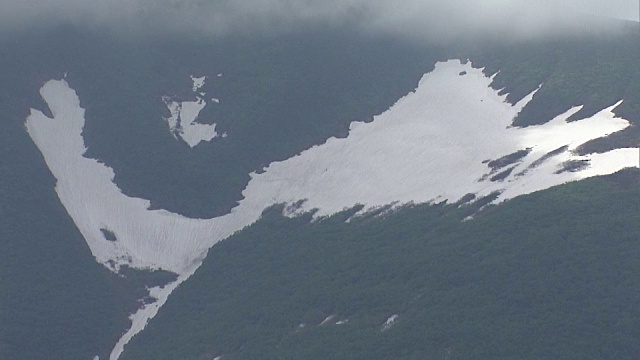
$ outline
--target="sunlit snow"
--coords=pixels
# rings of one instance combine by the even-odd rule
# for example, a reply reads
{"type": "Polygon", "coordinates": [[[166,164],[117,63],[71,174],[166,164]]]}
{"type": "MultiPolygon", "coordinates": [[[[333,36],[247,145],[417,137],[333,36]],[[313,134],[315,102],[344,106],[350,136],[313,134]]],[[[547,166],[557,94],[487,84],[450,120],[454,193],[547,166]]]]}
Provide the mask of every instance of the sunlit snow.
{"type": "Polygon", "coordinates": [[[349,136],[343,139],[331,138],[325,144],[314,147],[293,158],[270,165],[264,173],[254,175],[244,193],[260,197],[264,203],[291,203],[300,199],[307,199],[297,212],[318,208],[317,216],[327,215],[357,204],[366,205],[365,210],[392,203],[444,201],[455,202],[467,194],[476,194],[478,198],[498,191],[502,192],[497,202],[566,182],[596,175],[610,174],[623,168],[638,166],[638,149],[620,149],[608,153],[581,157],[571,153],[576,147],[592,139],[608,135],[630,125],[628,121],[615,117],[612,111],[615,106],[603,110],[589,119],[567,123],[566,119],[580,109],[575,108],[543,125],[524,128],[511,127],[511,121],[535,94],[531,94],[514,106],[490,87],[491,80],[478,69],[458,61],[437,64],[435,71],[424,76],[415,92],[398,101],[391,109],[375,118],[372,123],[352,123],[349,136]],[[500,181],[491,181],[491,170],[486,163],[524,149],[532,149],[523,159],[502,169],[514,167],[510,175],[500,181]],[[568,160],[589,160],[589,165],[584,171],[556,173],[568,160]],[[532,163],[546,154],[566,145],[566,150],[530,169],[532,163]]]}
{"type": "MultiPolygon", "coordinates": [[[[243,192],[244,200],[227,215],[209,220],[191,219],[163,210],[149,210],[149,201],[125,196],[113,182],[114,171],[96,160],[83,157],[86,149],[82,135],[85,118],[78,97],[65,80],[51,80],[42,87],[41,94],[51,110],[53,119],[34,109],[26,121],[27,129],[57,181],[56,192],[88,244],[97,261],[114,271],[125,265],[141,269],[163,269],[179,274],[177,281],[162,288],[150,288],[151,295],[159,300],[145,306],[131,316],[132,326],[114,348],[110,359],[117,359],[127,342],[154,317],[171,292],[197,269],[211,246],[257,220],[265,208],[276,203],[293,204],[305,199],[292,213],[318,208],[317,216],[328,215],[360,203],[369,209],[391,204],[417,203],[448,200],[454,202],[471,193],[481,196],[500,191],[498,202],[520,195],[592,176],[613,173],[623,168],[640,166],[638,149],[619,149],[603,154],[577,156],[571,151],[585,142],[626,128],[630,122],[613,116],[613,107],[603,110],[591,118],[569,123],[564,121],[579,108],[574,108],[544,125],[525,128],[510,127],[512,119],[532,99],[533,93],[514,106],[490,86],[492,79],[470,65],[454,60],[438,64],[433,72],[424,76],[416,89],[370,123],[352,123],[349,137],[341,139],[333,138],[285,161],[273,163],[261,174],[251,173],[251,180],[243,192]],[[489,163],[526,149],[517,160],[492,170],[489,163]],[[108,229],[117,240],[109,242],[101,229],[108,229]],[[572,160],[581,166],[562,172],[572,160]]],[[[189,105],[182,104],[175,122],[184,124],[185,108],[189,119],[197,117],[201,104],[189,105]]]]}

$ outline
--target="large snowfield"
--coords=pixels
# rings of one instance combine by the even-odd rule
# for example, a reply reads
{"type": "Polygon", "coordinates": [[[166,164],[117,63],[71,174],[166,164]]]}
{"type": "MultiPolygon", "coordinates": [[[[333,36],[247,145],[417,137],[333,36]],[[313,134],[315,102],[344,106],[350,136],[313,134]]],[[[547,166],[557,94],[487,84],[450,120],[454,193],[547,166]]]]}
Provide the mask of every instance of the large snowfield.
{"type": "MultiPolygon", "coordinates": [[[[600,154],[577,156],[572,151],[585,142],[625,129],[631,123],[614,115],[614,105],[589,118],[567,123],[567,119],[580,108],[574,108],[543,125],[524,128],[511,127],[512,120],[534,96],[535,92],[516,104],[508,104],[505,96],[490,87],[492,80],[469,63],[451,60],[437,64],[434,71],[424,76],[416,89],[370,123],[352,122],[349,136],[341,139],[332,138],[287,160],[270,164],[263,173],[251,173],[251,180],[243,192],[244,200],[227,215],[207,220],[187,218],[164,210],[149,210],[149,201],[125,196],[113,182],[114,171],[97,160],[84,157],[86,149],[82,135],[85,118],[78,97],[65,80],[51,80],[42,87],[41,94],[52,111],[53,119],[34,109],[26,121],[27,129],[57,181],[56,193],[84,237],[97,261],[113,271],[125,265],[141,269],[162,269],[178,273],[178,280],[162,288],[152,288],[149,293],[158,300],[131,315],[132,326],[113,349],[110,359],[117,359],[130,339],[144,328],[175,288],[198,268],[207,252],[215,243],[258,220],[263,210],[270,205],[305,200],[296,212],[318,209],[315,216],[325,216],[359,204],[365,205],[365,210],[389,204],[457,201],[468,194],[475,194],[477,198],[500,191],[496,203],[521,195],[593,176],[613,173],[626,167],[640,167],[639,148],[623,148],[600,154]],[[117,240],[108,241],[105,232],[113,234],[117,240]]],[[[183,139],[192,146],[215,137],[215,128],[205,125],[188,130],[208,132],[203,134],[191,133],[183,139]]],[[[183,103],[183,122],[196,116],[185,116],[183,103]]]]}

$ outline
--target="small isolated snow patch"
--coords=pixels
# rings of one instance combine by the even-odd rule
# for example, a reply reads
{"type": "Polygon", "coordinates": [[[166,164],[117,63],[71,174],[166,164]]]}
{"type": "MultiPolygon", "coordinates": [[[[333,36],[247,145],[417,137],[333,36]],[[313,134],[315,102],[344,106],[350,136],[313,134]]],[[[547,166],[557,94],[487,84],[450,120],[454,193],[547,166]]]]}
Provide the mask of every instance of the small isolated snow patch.
{"type": "MultiPolygon", "coordinates": [[[[194,147],[202,142],[207,142],[212,140],[217,137],[226,137],[226,133],[221,135],[216,132],[216,124],[204,124],[196,122],[202,110],[206,107],[207,103],[205,100],[206,93],[203,92],[197,93],[206,81],[206,77],[195,78],[191,76],[193,83],[192,90],[196,99],[195,101],[176,101],[170,97],[166,96],[162,98],[170,112],[170,116],[165,119],[174,137],[187,143],[190,147],[194,147]]],[[[219,103],[218,99],[212,98],[213,103],[219,103]]]]}
{"type": "Polygon", "coordinates": [[[192,75],[190,77],[193,83],[192,87],[192,91],[195,92],[196,92],[201,89],[204,84],[206,80],[206,76],[200,77],[195,77],[192,75]]]}
{"type": "Polygon", "coordinates": [[[336,316],[335,315],[331,315],[327,317],[318,325],[321,326],[325,325],[327,324],[333,320],[336,316]]]}
{"type": "Polygon", "coordinates": [[[395,314],[394,314],[386,320],[386,322],[382,325],[381,332],[383,332],[389,330],[394,324],[399,317],[399,315],[395,314]]]}
{"type": "Polygon", "coordinates": [[[306,324],[305,323],[301,323],[296,327],[295,332],[296,333],[297,333],[305,329],[306,328],[306,324]]]}

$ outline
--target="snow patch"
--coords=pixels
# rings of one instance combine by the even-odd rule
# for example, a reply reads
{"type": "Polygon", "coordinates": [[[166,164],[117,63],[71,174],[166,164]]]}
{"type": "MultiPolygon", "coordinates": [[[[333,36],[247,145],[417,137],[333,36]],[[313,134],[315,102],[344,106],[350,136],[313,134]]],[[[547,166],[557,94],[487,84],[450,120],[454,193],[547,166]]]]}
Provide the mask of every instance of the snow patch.
{"type": "Polygon", "coordinates": [[[399,315],[395,314],[394,314],[386,320],[384,324],[382,325],[381,332],[384,332],[390,329],[394,324],[399,317],[399,315]]]}
{"type": "Polygon", "coordinates": [[[158,300],[152,303],[143,305],[138,311],[130,315],[131,326],[119,340],[114,347],[110,355],[110,360],[117,360],[124,350],[124,346],[137,334],[143,330],[150,319],[154,317],[167,300],[169,295],[178,285],[189,277],[192,273],[188,274],[184,274],[175,281],[164,286],[160,287],[147,288],[150,296],[158,300]]]}
{"type": "MultiPolygon", "coordinates": [[[[172,133],[176,139],[180,139],[187,143],[192,148],[204,141],[208,142],[217,137],[226,137],[226,134],[218,134],[216,131],[216,124],[204,124],[196,122],[201,111],[205,108],[207,104],[205,100],[206,93],[203,92],[197,93],[206,81],[206,77],[202,77],[198,78],[191,76],[193,84],[192,89],[197,101],[176,101],[166,95],[163,100],[170,112],[170,116],[165,119],[172,133]]],[[[212,102],[219,103],[219,100],[214,98],[212,102]]]]}
{"type": "MultiPolygon", "coordinates": [[[[65,80],[50,80],[39,91],[54,115],[50,118],[34,108],[26,121],[27,130],[57,181],[55,189],[59,198],[86,241],[97,261],[116,273],[122,264],[139,269],[162,269],[178,274],[178,279],[162,288],[148,289],[157,301],[143,306],[131,316],[132,326],[118,342],[109,359],[117,359],[130,339],[143,329],[177,286],[196,271],[212,245],[258,220],[265,207],[284,202],[292,215],[318,208],[315,217],[332,214],[359,204],[364,205],[362,212],[410,203],[457,201],[474,193],[478,199],[498,191],[500,195],[495,202],[587,177],[613,173],[623,168],[640,166],[638,149],[617,149],[606,153],[577,156],[572,151],[585,142],[629,127],[629,121],[615,117],[612,106],[587,119],[566,123],[567,117],[576,112],[575,108],[544,125],[521,128],[510,127],[512,119],[533,97],[533,93],[514,106],[490,87],[491,79],[469,64],[453,60],[437,64],[435,70],[422,78],[417,89],[400,100],[371,123],[352,122],[349,137],[341,139],[333,138],[288,160],[272,163],[262,174],[252,173],[241,202],[227,215],[212,219],[191,219],[163,210],[149,210],[150,201],[125,196],[113,182],[114,171],[97,160],[84,157],[86,149],[82,135],[85,118],[78,97],[65,80]],[[501,182],[480,181],[489,170],[485,159],[498,159],[523,149],[531,149],[501,182]],[[588,160],[588,168],[555,174],[563,163],[571,160],[588,160]],[[117,234],[117,241],[106,241],[101,228],[117,234]]],[[[186,103],[168,102],[172,115],[167,121],[177,131],[174,135],[195,144],[196,135],[185,135],[204,106],[204,102],[186,103]]]]}
{"type": "Polygon", "coordinates": [[[325,325],[327,324],[333,320],[336,316],[335,315],[331,315],[327,317],[318,325],[321,326],[325,325]]]}
{"type": "Polygon", "coordinates": [[[491,79],[470,65],[454,60],[437,64],[435,70],[422,78],[417,89],[400,100],[387,111],[368,123],[355,122],[351,124],[349,137],[333,138],[290,159],[270,164],[262,174],[254,173],[244,193],[248,202],[260,198],[262,203],[294,203],[302,198],[307,200],[298,207],[296,213],[318,209],[314,216],[326,216],[363,203],[363,213],[384,205],[393,204],[455,202],[470,194],[480,198],[500,191],[496,203],[521,195],[592,176],[610,174],[623,168],[638,166],[638,149],[620,149],[601,154],[578,156],[571,152],[586,142],[622,130],[631,124],[626,120],[614,116],[613,111],[619,103],[589,118],[567,123],[567,119],[580,108],[574,108],[543,125],[520,128],[510,126],[512,120],[534,96],[535,91],[515,105],[508,104],[506,97],[490,87],[491,79]],[[488,159],[498,159],[524,149],[530,149],[500,181],[480,181],[491,170],[484,161],[488,159]],[[590,159],[588,168],[575,172],[556,173],[564,161],[590,159]],[[567,150],[531,168],[531,164],[541,157],[565,145],[567,150]],[[457,75],[462,71],[468,72],[465,76],[457,75]]]}
{"type": "Polygon", "coordinates": [[[205,76],[199,77],[194,77],[193,75],[189,77],[191,78],[193,84],[192,87],[192,91],[195,93],[199,91],[197,90],[200,90],[204,84],[206,80],[206,78],[205,76]]]}

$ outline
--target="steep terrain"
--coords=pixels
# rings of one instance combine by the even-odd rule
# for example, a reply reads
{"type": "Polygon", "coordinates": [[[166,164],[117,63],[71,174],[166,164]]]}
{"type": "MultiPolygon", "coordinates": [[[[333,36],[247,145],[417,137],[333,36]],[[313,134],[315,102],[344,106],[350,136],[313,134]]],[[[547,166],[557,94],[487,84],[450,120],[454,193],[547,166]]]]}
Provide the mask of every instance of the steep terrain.
{"type": "MultiPolygon", "coordinates": [[[[6,332],[0,338],[7,358],[87,358],[96,355],[128,358],[255,358],[346,357],[419,357],[428,351],[401,345],[412,338],[404,333],[374,351],[379,334],[405,329],[415,334],[440,333],[431,343],[434,357],[511,357],[519,354],[499,343],[502,356],[480,345],[503,337],[458,337],[466,328],[448,328],[423,316],[432,305],[417,300],[415,307],[407,307],[417,290],[442,293],[442,315],[455,312],[461,299],[497,296],[486,283],[466,286],[500,271],[511,253],[527,248],[545,252],[549,241],[560,235],[569,245],[555,257],[544,252],[550,263],[562,263],[587,233],[586,252],[570,259],[579,264],[612,262],[619,250],[631,255],[638,233],[633,206],[638,173],[628,170],[613,177],[531,195],[532,208],[520,199],[477,213],[481,207],[555,185],[638,166],[639,75],[635,32],[618,38],[529,43],[510,48],[448,49],[344,33],[303,33],[264,39],[167,39],[161,43],[125,43],[64,28],[50,37],[28,36],[8,43],[2,54],[8,67],[1,72],[9,129],[3,159],[7,180],[2,211],[16,221],[3,237],[7,267],[1,273],[6,289],[1,318],[28,330],[35,320],[19,321],[17,316],[39,309],[60,309],[37,317],[45,323],[100,314],[84,331],[70,326],[66,338],[84,346],[55,340],[54,325],[35,337],[46,345],[26,348],[27,332],[6,332]],[[46,173],[45,162],[55,179],[38,187],[51,206],[41,210],[58,220],[31,224],[41,240],[51,224],[65,223],[71,230],[54,235],[64,242],[86,240],[91,252],[33,246],[19,230],[31,214],[25,208],[41,202],[31,198],[27,172],[15,172],[14,153],[33,158],[25,165],[46,173]],[[45,301],[18,310],[24,288],[11,279],[26,276],[18,269],[37,253],[87,269],[77,287],[66,283],[80,307],[58,307],[72,304],[52,281],[28,275],[26,283],[42,286],[45,301]],[[314,267],[333,281],[320,282],[324,301],[298,265],[307,264],[320,240],[299,244],[299,239],[324,239],[326,233],[336,254],[321,257],[314,267]],[[387,264],[384,259],[407,230],[412,241],[397,250],[425,261],[387,264]],[[490,264],[466,262],[467,242],[485,245],[490,264]],[[601,250],[603,237],[626,244],[600,257],[587,256],[601,250]],[[549,232],[538,233],[532,217],[568,219],[566,224],[541,223],[549,232]],[[428,322],[436,328],[402,327],[410,308],[418,312],[411,324],[428,322]],[[168,298],[176,286],[192,275],[206,255],[205,266],[168,298]],[[259,267],[274,257],[283,262],[253,270],[244,257],[259,267]],[[460,271],[455,279],[448,276],[447,257],[460,271]],[[369,302],[397,295],[384,309],[369,302]],[[346,279],[357,296],[341,298],[346,279]],[[220,245],[210,246],[257,221],[254,225],[220,245]],[[595,208],[585,220],[571,209],[595,208]],[[167,307],[136,337],[167,299],[167,307]],[[385,273],[394,281],[365,280],[385,273]],[[369,257],[365,240],[376,237],[369,257]],[[618,232],[603,226],[613,221],[622,229],[618,232]],[[423,277],[422,267],[433,269],[433,277],[423,277]],[[264,208],[283,203],[274,209],[261,219],[264,208]],[[225,253],[232,242],[244,249],[225,253]],[[218,301],[224,301],[227,318],[221,315],[218,301]],[[26,141],[28,132],[42,156],[26,141]],[[521,244],[513,234],[525,228],[521,244]],[[226,275],[233,283],[220,283],[217,277],[226,275]],[[259,306],[249,299],[255,297],[268,301],[259,306]],[[414,281],[403,282],[407,273],[416,274],[414,281]],[[404,209],[406,203],[430,203],[404,209]],[[53,200],[54,188],[64,208],[53,200]],[[355,256],[350,260],[340,259],[342,253],[355,256]],[[394,208],[391,216],[375,217],[394,208]],[[452,344],[440,341],[448,333],[452,344]]],[[[587,270],[575,289],[547,294],[551,305],[568,296],[601,310],[613,306],[599,295],[613,292],[604,283],[622,281],[629,292],[638,287],[631,279],[614,275],[592,284],[587,270]],[[590,298],[584,290],[597,289],[590,298]]],[[[582,353],[613,350],[613,343],[597,343],[598,331],[566,339],[565,346],[552,346],[543,338],[523,352],[534,357],[562,356],[583,346],[582,353]]],[[[502,284],[508,302],[518,291],[530,292],[521,275],[545,288],[553,285],[538,263],[502,284]]],[[[486,307],[469,306],[461,326],[483,327],[490,321],[486,307]]],[[[577,276],[579,267],[559,267],[559,285],[577,276]]],[[[508,315],[495,318],[507,328],[523,327],[521,320],[508,315]]],[[[621,357],[638,353],[624,338],[618,344],[621,357]]],[[[533,307],[530,319],[543,322],[546,307],[533,307]]],[[[638,329],[635,323],[611,329],[622,336],[638,329]]],[[[632,258],[620,258],[620,267],[633,272],[632,258]]],[[[76,278],[63,271],[49,273],[60,281],[76,278]]],[[[551,319],[538,333],[550,333],[558,319],[551,319]]],[[[48,262],[35,262],[31,270],[40,274],[48,262]]],[[[612,304],[624,300],[624,293],[613,293],[612,304]]],[[[608,311],[602,319],[619,319],[608,311]]],[[[575,324],[586,324],[576,314],[575,324]]]]}
{"type": "Polygon", "coordinates": [[[586,180],[521,197],[487,210],[472,221],[460,221],[475,208],[450,206],[413,206],[381,218],[365,217],[345,222],[357,209],[339,214],[319,222],[310,222],[311,215],[291,219],[282,216],[278,208],[270,210],[260,222],[214,247],[198,272],[174,293],[158,316],[128,345],[122,359],[266,359],[571,359],[602,358],[633,359],[640,356],[637,335],[640,330],[638,302],[640,236],[640,172],[635,169],[604,178],[586,180]],[[384,326],[396,314],[392,326],[384,326]]]}
{"type": "Polygon", "coordinates": [[[532,98],[532,94],[513,107],[489,87],[492,80],[468,64],[463,66],[458,60],[437,64],[433,72],[423,78],[415,92],[398,101],[389,111],[377,117],[369,124],[351,127],[350,134],[343,140],[329,139],[325,144],[309,150],[292,159],[270,165],[263,174],[254,174],[243,194],[245,199],[228,215],[209,220],[188,219],[162,210],[148,210],[150,202],[124,196],[113,182],[114,172],[95,160],[83,157],[86,150],[82,137],[84,114],[77,96],[64,80],[47,82],[40,91],[52,114],[52,119],[35,109],[26,121],[28,132],[44,156],[47,164],[58,181],[56,189],[61,201],[87,241],[97,261],[117,272],[124,266],[136,268],[170,271],[179,275],[176,281],[149,289],[152,300],[132,316],[133,325],[114,349],[111,358],[117,358],[125,344],[155,315],[175,287],[191,275],[214,243],[255,222],[266,207],[281,203],[295,207],[294,212],[317,210],[317,216],[326,216],[362,203],[364,213],[378,207],[411,203],[457,202],[467,195],[480,199],[496,193],[499,201],[584,177],[607,174],[629,167],[639,168],[640,153],[638,148],[617,149],[606,153],[577,157],[571,153],[585,142],[622,130],[631,124],[627,121],[615,118],[611,107],[588,119],[567,123],[566,119],[579,109],[573,110],[544,125],[525,129],[509,128],[513,119],[532,98]]]}

